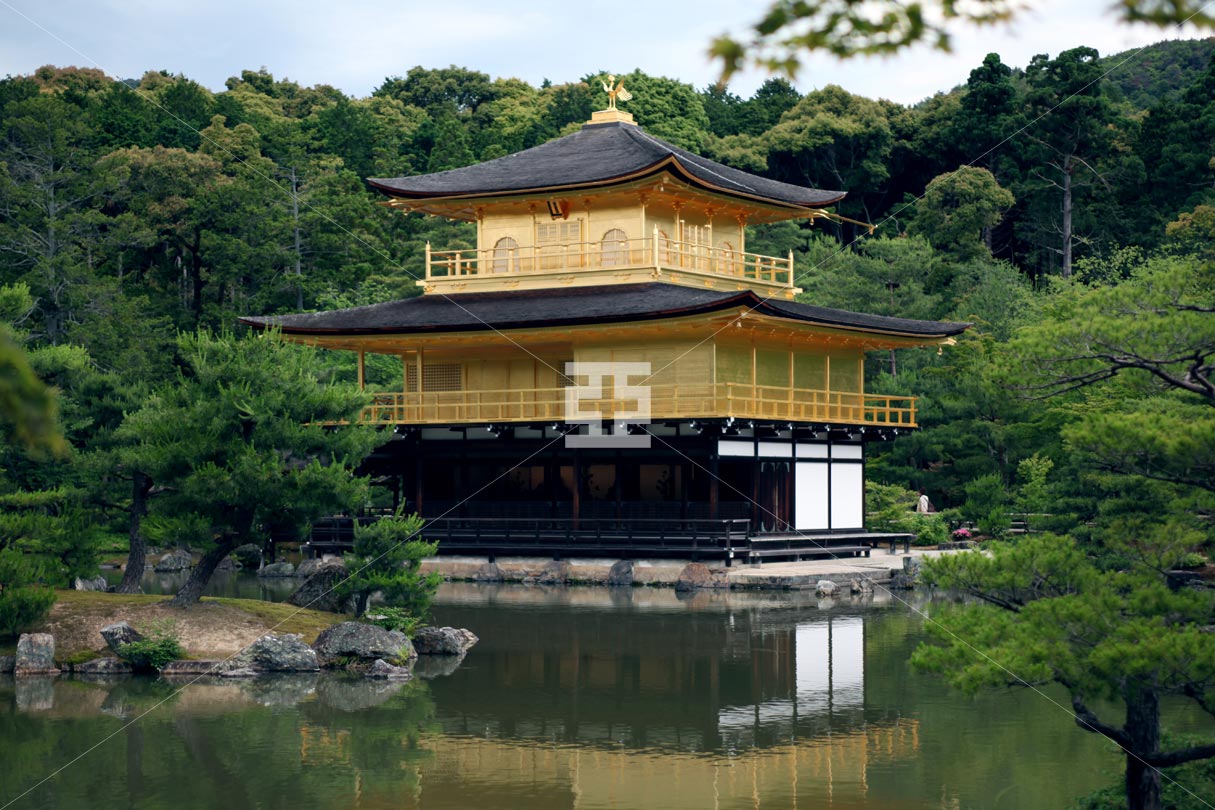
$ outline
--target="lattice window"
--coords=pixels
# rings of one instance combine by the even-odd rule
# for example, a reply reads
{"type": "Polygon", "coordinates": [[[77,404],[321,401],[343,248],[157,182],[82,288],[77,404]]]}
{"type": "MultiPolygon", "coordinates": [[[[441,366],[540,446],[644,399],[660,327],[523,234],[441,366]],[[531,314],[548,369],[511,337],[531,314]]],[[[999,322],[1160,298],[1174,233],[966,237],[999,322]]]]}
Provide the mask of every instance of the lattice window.
{"type": "Polygon", "coordinates": [[[683,241],[691,245],[702,246],[707,246],[709,243],[709,230],[706,226],[690,224],[685,222],[683,225],[683,241]]]}
{"type": "Polygon", "coordinates": [[[581,220],[576,220],[559,222],[537,224],[537,245],[568,244],[581,242],[581,220]]]}
{"type": "MultiPolygon", "coordinates": [[[[463,380],[462,365],[458,363],[436,363],[423,365],[423,374],[424,392],[463,391],[463,380]]],[[[418,393],[417,366],[416,361],[411,360],[406,367],[405,374],[406,393],[418,393]]]]}
{"type": "Polygon", "coordinates": [[[558,270],[568,265],[575,267],[580,265],[581,249],[579,245],[582,239],[580,220],[549,223],[538,223],[536,227],[536,243],[539,249],[540,270],[558,270]]]}
{"type": "Polygon", "coordinates": [[[461,391],[463,387],[462,366],[458,363],[423,364],[423,392],[461,391]]]}
{"type": "Polygon", "coordinates": [[[671,260],[670,256],[671,250],[670,240],[668,234],[664,231],[658,230],[658,259],[660,264],[665,266],[670,264],[671,260]]]}

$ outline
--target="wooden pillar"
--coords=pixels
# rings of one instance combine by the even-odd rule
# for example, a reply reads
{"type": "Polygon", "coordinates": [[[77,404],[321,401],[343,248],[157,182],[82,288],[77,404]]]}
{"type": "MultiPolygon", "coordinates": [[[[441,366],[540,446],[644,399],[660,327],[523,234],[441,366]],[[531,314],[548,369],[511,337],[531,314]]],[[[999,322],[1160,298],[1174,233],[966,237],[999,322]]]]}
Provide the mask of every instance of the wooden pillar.
{"type": "Polygon", "coordinates": [[[579,521],[580,514],[582,479],[582,461],[580,449],[575,448],[573,452],[573,484],[571,514],[573,527],[577,530],[579,521]]]}
{"type": "Polygon", "coordinates": [[[710,519],[717,519],[719,516],[719,456],[715,449],[710,449],[709,471],[710,475],[709,482],[709,515],[710,519]]]}
{"type": "Polygon", "coordinates": [[[357,357],[357,376],[358,386],[360,390],[365,390],[365,350],[359,349],[357,357]]]}
{"type": "Polygon", "coordinates": [[[424,487],[423,485],[424,475],[424,469],[422,448],[423,448],[422,440],[419,437],[414,455],[415,469],[415,510],[422,515],[424,487]]]}

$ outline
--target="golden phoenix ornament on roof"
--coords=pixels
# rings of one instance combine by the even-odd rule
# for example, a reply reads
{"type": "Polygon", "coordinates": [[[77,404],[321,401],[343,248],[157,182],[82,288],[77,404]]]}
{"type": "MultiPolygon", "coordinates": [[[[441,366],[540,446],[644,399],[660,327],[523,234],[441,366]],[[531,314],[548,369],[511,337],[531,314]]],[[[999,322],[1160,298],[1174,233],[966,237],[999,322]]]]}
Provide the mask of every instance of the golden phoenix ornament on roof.
{"type": "Polygon", "coordinates": [[[626,90],[622,79],[617,85],[615,74],[609,74],[606,81],[601,83],[609,98],[608,110],[612,110],[617,109],[617,101],[626,102],[630,101],[634,97],[626,90]]]}

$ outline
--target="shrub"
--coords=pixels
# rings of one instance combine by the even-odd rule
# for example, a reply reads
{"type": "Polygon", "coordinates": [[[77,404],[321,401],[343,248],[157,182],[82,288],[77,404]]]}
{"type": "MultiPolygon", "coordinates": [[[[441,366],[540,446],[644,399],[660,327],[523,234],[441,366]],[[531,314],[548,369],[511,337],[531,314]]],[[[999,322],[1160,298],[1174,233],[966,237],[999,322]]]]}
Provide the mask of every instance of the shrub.
{"type": "Polygon", "coordinates": [[[911,517],[910,524],[906,529],[915,535],[913,544],[919,546],[937,545],[947,542],[949,538],[946,522],[939,514],[933,513],[927,514],[913,513],[911,517]]]}
{"type": "Polygon", "coordinates": [[[398,607],[382,607],[376,609],[375,614],[368,614],[364,617],[367,622],[391,631],[399,631],[412,638],[415,632],[424,625],[422,617],[412,615],[408,610],[398,607]]]}
{"type": "Polygon", "coordinates": [[[355,598],[355,613],[359,616],[365,615],[371,594],[380,591],[387,606],[401,609],[405,614],[423,622],[429,613],[431,601],[441,581],[438,573],[421,574],[420,563],[437,552],[438,544],[425,542],[420,537],[423,520],[416,514],[405,517],[398,514],[355,528],[354,549],[346,558],[347,577],[335,589],[340,599],[355,598]]]}
{"type": "Polygon", "coordinates": [[[0,550],[0,637],[14,636],[40,621],[47,616],[56,599],[54,591],[39,584],[43,579],[42,567],[15,549],[0,550]]]}
{"type": "Polygon", "coordinates": [[[185,656],[174,624],[170,619],[149,624],[144,630],[145,638],[137,641],[119,646],[117,652],[118,656],[129,662],[134,669],[145,671],[162,669],[169,662],[180,659],[185,656]]]}
{"type": "Polygon", "coordinates": [[[1178,563],[1178,568],[1185,569],[1195,569],[1204,567],[1207,563],[1207,560],[1202,554],[1191,552],[1184,555],[1178,563]]]}

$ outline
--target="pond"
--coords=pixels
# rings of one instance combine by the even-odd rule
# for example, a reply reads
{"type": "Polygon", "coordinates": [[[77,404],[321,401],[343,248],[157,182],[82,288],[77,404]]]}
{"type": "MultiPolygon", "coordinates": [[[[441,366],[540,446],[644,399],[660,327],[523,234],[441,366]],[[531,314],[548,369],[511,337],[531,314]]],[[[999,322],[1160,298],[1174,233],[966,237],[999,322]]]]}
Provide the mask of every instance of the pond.
{"type": "Polygon", "coordinates": [[[485,808],[1055,808],[1117,779],[1122,762],[1110,744],[1074,728],[1062,692],[1002,692],[967,699],[936,679],[911,673],[906,660],[922,635],[922,619],[904,603],[881,594],[863,599],[819,600],[809,593],[707,593],[684,599],[665,589],[538,588],[444,584],[435,611],[436,622],[471,628],[483,638],[463,662],[439,662],[407,685],[351,680],[332,675],[275,677],[247,683],[217,681],[180,687],[155,679],[17,681],[0,676],[0,808],[62,766],[61,771],[10,806],[14,808],[485,808]]]}

